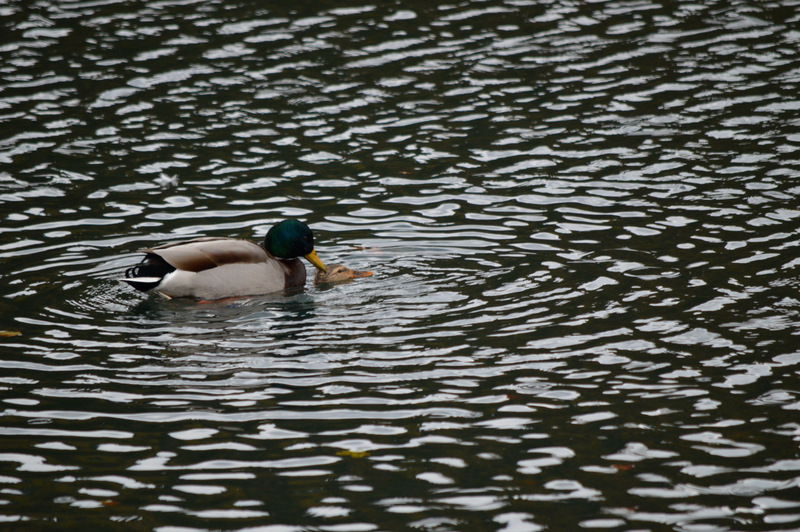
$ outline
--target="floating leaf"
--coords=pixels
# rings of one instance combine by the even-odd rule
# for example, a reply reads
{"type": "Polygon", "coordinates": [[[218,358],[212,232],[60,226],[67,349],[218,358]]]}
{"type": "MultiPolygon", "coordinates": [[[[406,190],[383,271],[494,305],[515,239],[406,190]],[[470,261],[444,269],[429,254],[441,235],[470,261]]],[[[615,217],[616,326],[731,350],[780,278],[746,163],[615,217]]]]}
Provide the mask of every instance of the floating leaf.
{"type": "Polygon", "coordinates": [[[20,336],[22,332],[16,331],[14,331],[0,330],[0,337],[11,337],[20,336]]]}
{"type": "Polygon", "coordinates": [[[369,453],[365,451],[357,451],[343,450],[336,453],[339,456],[346,456],[354,458],[363,458],[369,456],[369,453]]]}

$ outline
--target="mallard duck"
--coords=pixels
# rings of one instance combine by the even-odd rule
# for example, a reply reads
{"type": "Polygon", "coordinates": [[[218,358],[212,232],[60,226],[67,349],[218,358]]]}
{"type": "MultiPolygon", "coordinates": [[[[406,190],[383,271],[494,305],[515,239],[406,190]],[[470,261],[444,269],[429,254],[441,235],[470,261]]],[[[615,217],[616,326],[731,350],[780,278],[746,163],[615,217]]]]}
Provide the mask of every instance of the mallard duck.
{"type": "Polygon", "coordinates": [[[289,219],[276,224],[266,234],[263,248],[250,240],[230,238],[199,238],[188,241],[169,244],[142,250],[146,255],[140,264],[126,270],[126,277],[122,281],[141,291],[154,291],[170,298],[188,297],[205,300],[215,300],[230,297],[264,294],[304,286],[306,279],[306,269],[298,257],[304,257],[320,271],[324,272],[326,268],[317,255],[313,247],[313,234],[309,227],[301,221],[289,219]]]}
{"type": "Polygon", "coordinates": [[[315,284],[335,283],[339,282],[348,281],[357,278],[368,277],[374,274],[370,271],[359,271],[353,270],[341,264],[333,264],[328,266],[326,270],[318,270],[314,279],[315,284]]]}

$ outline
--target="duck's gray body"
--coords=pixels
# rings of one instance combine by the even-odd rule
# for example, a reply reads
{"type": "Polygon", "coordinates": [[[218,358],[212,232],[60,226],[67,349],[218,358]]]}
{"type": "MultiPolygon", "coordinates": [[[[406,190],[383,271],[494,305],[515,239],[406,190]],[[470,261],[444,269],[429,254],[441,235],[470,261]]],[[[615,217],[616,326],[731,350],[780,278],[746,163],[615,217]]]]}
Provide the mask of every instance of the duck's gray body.
{"type": "Polygon", "coordinates": [[[140,265],[128,270],[123,281],[142,291],[154,291],[170,298],[191,298],[211,300],[233,297],[265,294],[303,286],[306,279],[306,271],[302,261],[295,259],[277,259],[257,244],[248,240],[229,238],[200,238],[191,241],[169,244],[142,250],[147,255],[140,265]]]}

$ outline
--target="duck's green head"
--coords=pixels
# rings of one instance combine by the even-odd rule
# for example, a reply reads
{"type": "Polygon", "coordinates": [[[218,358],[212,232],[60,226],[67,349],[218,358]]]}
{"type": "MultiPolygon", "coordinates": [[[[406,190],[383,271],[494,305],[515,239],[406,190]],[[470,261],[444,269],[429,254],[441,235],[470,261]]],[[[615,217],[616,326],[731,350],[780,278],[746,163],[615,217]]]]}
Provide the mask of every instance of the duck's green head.
{"type": "Polygon", "coordinates": [[[282,259],[292,259],[303,256],[319,270],[325,271],[326,267],[317,256],[313,246],[313,234],[310,228],[304,223],[298,220],[289,219],[272,226],[265,237],[264,247],[272,256],[282,259]]]}

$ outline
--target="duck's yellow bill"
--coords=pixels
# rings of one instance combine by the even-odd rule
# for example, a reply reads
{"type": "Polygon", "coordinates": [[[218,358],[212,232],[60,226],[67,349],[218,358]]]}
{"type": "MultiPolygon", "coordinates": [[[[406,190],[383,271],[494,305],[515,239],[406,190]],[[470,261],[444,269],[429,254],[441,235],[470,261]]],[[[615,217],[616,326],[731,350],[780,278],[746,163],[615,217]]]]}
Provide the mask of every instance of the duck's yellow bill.
{"type": "Polygon", "coordinates": [[[327,270],[326,266],[322,262],[318,257],[315,251],[313,250],[308,254],[304,257],[317,268],[323,272],[327,270]]]}
{"type": "Polygon", "coordinates": [[[359,278],[368,277],[373,275],[373,272],[369,271],[353,271],[353,278],[359,278]]]}

